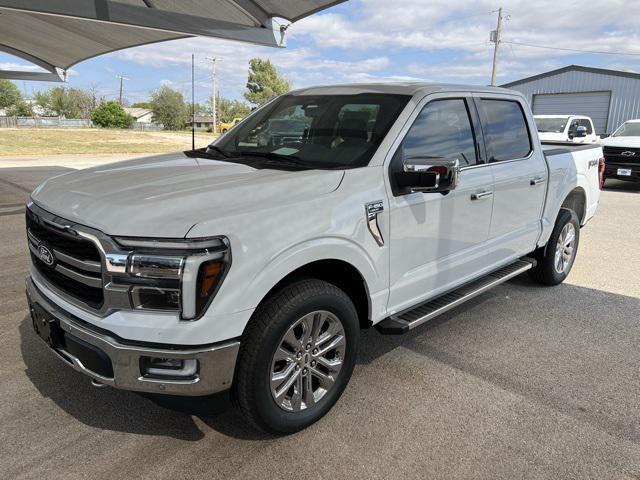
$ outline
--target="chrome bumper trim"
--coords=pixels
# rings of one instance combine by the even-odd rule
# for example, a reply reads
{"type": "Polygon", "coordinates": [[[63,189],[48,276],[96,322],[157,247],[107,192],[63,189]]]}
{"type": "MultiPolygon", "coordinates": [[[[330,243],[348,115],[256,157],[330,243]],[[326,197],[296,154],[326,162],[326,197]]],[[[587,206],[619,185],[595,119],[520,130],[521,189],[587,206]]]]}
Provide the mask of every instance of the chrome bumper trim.
{"type": "Polygon", "coordinates": [[[93,380],[119,389],[144,392],[191,396],[207,395],[227,390],[231,387],[240,343],[236,340],[195,348],[185,346],[180,349],[167,349],[125,345],[109,335],[95,332],[82,325],[63,310],[50,301],[38,290],[30,276],[26,278],[26,292],[30,304],[36,303],[48,313],[57,319],[62,330],[102,350],[111,360],[114,373],[113,378],[104,377],[86,368],[79,359],[63,350],[52,350],[57,357],[76,370],[88,376],[93,380]],[[198,359],[199,369],[196,377],[186,380],[170,380],[144,377],[140,370],[140,359],[143,356],[179,359],[198,359]]]}

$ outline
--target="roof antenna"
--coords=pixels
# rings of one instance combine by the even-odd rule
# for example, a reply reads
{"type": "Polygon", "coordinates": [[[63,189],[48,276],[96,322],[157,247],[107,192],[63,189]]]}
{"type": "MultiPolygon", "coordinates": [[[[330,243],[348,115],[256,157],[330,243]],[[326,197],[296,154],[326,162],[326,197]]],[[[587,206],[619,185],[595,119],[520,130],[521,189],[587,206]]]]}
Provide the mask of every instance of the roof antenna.
{"type": "Polygon", "coordinates": [[[192,151],[195,150],[195,93],[194,66],[194,62],[195,64],[194,57],[195,56],[192,52],[191,73],[192,100],[191,111],[191,121],[192,151]]]}

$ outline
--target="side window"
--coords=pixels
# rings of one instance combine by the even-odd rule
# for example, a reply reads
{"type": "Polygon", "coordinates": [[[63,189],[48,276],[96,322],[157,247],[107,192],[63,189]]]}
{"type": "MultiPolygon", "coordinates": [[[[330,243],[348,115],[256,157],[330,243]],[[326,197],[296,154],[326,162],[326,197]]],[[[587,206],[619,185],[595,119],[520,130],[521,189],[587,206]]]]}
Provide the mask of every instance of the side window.
{"type": "Polygon", "coordinates": [[[580,124],[580,121],[576,119],[573,119],[570,124],[568,132],[571,133],[575,133],[577,129],[577,128],[580,124]]]}
{"type": "Polygon", "coordinates": [[[474,133],[471,123],[465,99],[444,99],[433,101],[426,105],[418,116],[405,137],[401,146],[403,159],[422,157],[438,157],[450,159],[458,159],[461,166],[474,165],[477,161],[474,133]]]}
{"type": "Polygon", "coordinates": [[[479,108],[482,118],[484,135],[489,162],[495,162],[511,160],[527,157],[532,149],[527,120],[520,104],[516,101],[483,99],[479,102],[479,108]]]}
{"type": "Polygon", "coordinates": [[[583,126],[587,128],[587,134],[590,135],[593,133],[593,130],[591,122],[587,119],[582,119],[580,120],[579,121],[579,126],[583,126]]]}

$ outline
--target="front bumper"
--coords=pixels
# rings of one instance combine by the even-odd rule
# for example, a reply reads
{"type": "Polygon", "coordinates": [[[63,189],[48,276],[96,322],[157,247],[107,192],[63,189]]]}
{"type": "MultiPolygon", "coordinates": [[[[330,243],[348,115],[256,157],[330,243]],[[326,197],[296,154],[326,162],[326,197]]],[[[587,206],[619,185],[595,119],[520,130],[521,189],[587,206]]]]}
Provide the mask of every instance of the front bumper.
{"type": "Polygon", "coordinates": [[[191,396],[201,396],[225,391],[231,387],[240,342],[234,340],[198,347],[166,345],[161,346],[137,344],[131,344],[74,317],[48,300],[35,285],[30,276],[26,278],[26,292],[33,321],[39,319],[40,310],[53,319],[59,328],[61,336],[68,340],[48,345],[57,357],[76,370],[88,376],[100,384],[107,385],[120,389],[142,392],[191,396]],[[188,360],[195,359],[198,363],[197,373],[186,379],[150,377],[142,372],[142,357],[147,357],[188,360]],[[88,364],[96,364],[71,353],[65,345],[81,345],[74,351],[88,351],[89,358],[108,365],[104,368],[88,368],[88,364]]]}

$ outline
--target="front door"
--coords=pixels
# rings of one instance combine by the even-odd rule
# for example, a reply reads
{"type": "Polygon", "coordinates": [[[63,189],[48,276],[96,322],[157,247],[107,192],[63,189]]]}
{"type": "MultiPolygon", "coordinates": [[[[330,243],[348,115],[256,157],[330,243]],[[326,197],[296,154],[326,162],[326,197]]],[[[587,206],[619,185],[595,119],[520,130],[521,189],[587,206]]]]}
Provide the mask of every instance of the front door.
{"type": "Polygon", "coordinates": [[[390,286],[389,309],[391,313],[403,310],[471,279],[488,266],[482,248],[488,238],[493,206],[493,178],[491,170],[484,162],[476,135],[479,131],[479,124],[474,105],[470,98],[441,97],[428,101],[418,113],[403,139],[389,167],[391,182],[393,187],[393,172],[397,171],[406,159],[435,157],[460,160],[461,171],[457,188],[447,193],[415,193],[401,194],[395,190],[390,199],[390,286]]]}

